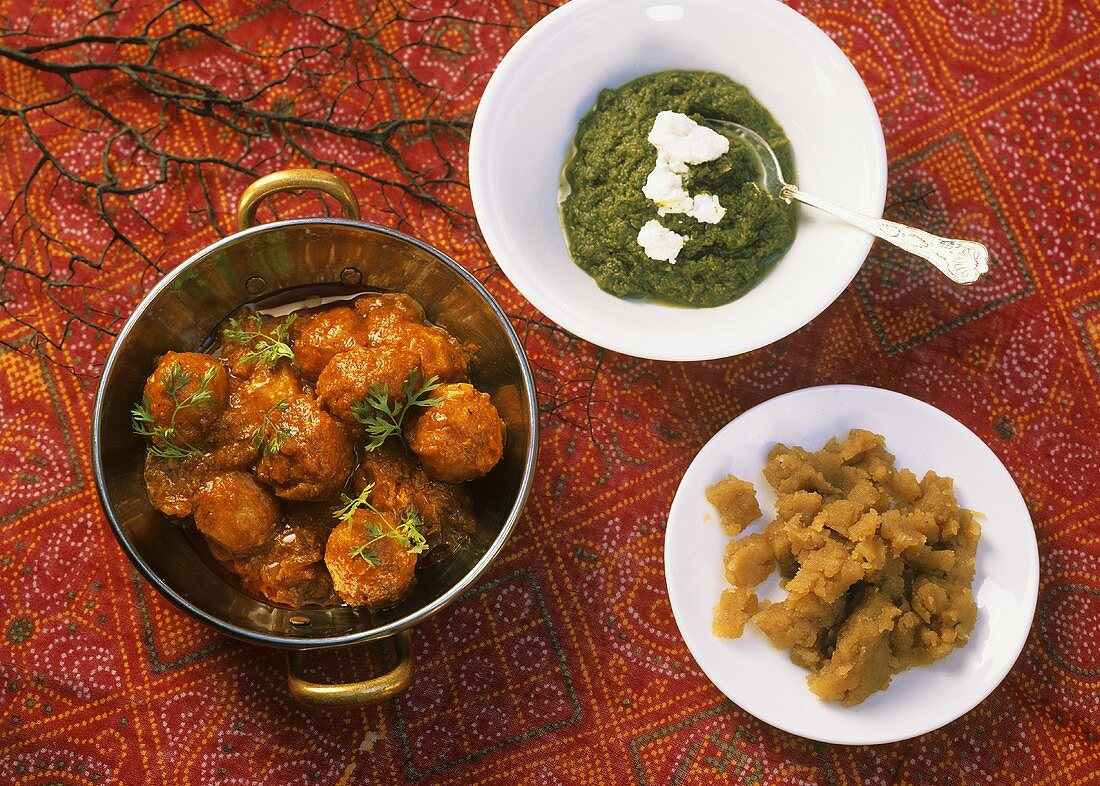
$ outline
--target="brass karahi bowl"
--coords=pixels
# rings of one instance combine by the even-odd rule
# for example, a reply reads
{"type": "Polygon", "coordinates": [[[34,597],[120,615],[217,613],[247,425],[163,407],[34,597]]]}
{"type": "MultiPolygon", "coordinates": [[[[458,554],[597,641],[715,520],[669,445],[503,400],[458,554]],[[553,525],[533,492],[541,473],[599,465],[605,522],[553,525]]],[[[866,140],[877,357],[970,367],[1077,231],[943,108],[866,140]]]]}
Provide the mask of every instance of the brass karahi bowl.
{"type": "Polygon", "coordinates": [[[333,706],[377,701],[395,695],[409,683],[412,673],[409,630],[449,604],[471,586],[497,555],[517,522],[529,492],[537,457],[538,419],[533,379],[521,345],[504,312],[480,283],[445,254],[395,230],[359,221],[358,205],[349,187],[337,177],[316,169],[278,171],[257,181],[241,196],[238,218],[241,231],[203,249],[171,272],[146,296],[123,327],[106,362],[96,400],[92,430],[93,468],[102,506],[123,549],[147,580],[178,607],[219,631],[243,641],[288,650],[288,679],[293,695],[306,703],[333,706]],[[164,518],[149,502],[143,480],[144,441],[131,428],[131,406],[141,399],[143,384],[161,353],[199,349],[225,317],[247,303],[289,301],[312,295],[360,290],[404,291],[422,303],[429,318],[462,340],[480,346],[469,372],[480,388],[491,393],[508,428],[504,459],[490,474],[471,485],[478,525],[467,546],[440,565],[422,568],[412,592],[398,605],[377,613],[349,607],[288,609],[253,598],[220,577],[199,555],[182,529],[164,518]],[[326,686],[301,678],[301,654],[304,650],[342,647],[394,637],[398,662],[393,672],[358,683],[326,686]],[[315,188],[337,198],[348,217],[287,220],[253,227],[257,205],[272,192],[315,188]]]}

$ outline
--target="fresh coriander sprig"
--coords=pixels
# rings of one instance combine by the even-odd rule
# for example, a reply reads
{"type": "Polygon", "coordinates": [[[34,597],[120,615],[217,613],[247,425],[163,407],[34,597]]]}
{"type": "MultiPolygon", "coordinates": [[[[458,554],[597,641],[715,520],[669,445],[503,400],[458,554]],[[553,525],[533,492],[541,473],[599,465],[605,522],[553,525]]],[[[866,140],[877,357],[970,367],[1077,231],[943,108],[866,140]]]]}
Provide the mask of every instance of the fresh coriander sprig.
{"type": "Polygon", "coordinates": [[[251,314],[241,322],[234,318],[228,319],[228,325],[223,334],[226,339],[248,346],[250,350],[241,356],[241,361],[246,364],[252,364],[269,369],[274,368],[281,358],[286,358],[292,361],[296,358],[288,340],[290,327],[298,316],[293,313],[283,322],[275,325],[270,331],[265,333],[263,329],[263,318],[258,314],[251,314]]]}
{"type": "Polygon", "coordinates": [[[361,508],[366,508],[374,512],[379,513],[369,501],[369,496],[374,487],[373,483],[366,485],[356,498],[352,498],[342,493],[340,500],[342,505],[333,512],[334,517],[341,521],[348,521],[357,510],[361,508]]]}
{"type": "Polygon", "coordinates": [[[353,403],[351,409],[356,420],[366,426],[366,431],[370,440],[364,448],[368,452],[377,449],[391,436],[400,433],[400,424],[404,409],[399,402],[390,400],[388,392],[373,382],[371,390],[365,398],[353,403]]]}
{"type": "Polygon", "coordinates": [[[409,553],[418,554],[426,552],[429,547],[424,536],[420,533],[420,528],[423,524],[423,520],[419,513],[414,510],[407,510],[404,515],[402,522],[398,525],[397,531],[401,542],[409,553]]]}
{"type": "Polygon", "coordinates": [[[403,440],[402,427],[404,418],[412,407],[426,408],[436,406],[442,403],[442,398],[428,396],[441,385],[436,375],[422,381],[419,370],[414,370],[403,385],[404,402],[391,399],[387,389],[373,382],[371,390],[366,397],[352,404],[352,412],[357,421],[363,424],[370,439],[364,449],[369,452],[377,449],[391,436],[396,435],[403,440]]]}
{"type": "Polygon", "coordinates": [[[161,427],[155,425],[150,409],[150,404],[148,396],[143,396],[142,403],[134,406],[131,411],[134,432],[138,435],[151,438],[148,448],[150,454],[159,458],[180,458],[196,454],[200,452],[184,440],[176,436],[174,430],[161,427]]]}
{"type": "Polygon", "coordinates": [[[257,450],[268,456],[274,455],[280,451],[285,443],[292,435],[291,431],[286,427],[275,425],[270,418],[272,412],[285,410],[288,405],[287,399],[282,399],[266,411],[259,425],[254,428],[251,438],[252,444],[257,450]]]}
{"type": "Polygon", "coordinates": [[[366,543],[349,549],[349,556],[353,558],[359,557],[373,567],[380,567],[380,559],[376,551],[370,548],[370,544],[366,543]]]}
{"type": "MultiPolygon", "coordinates": [[[[373,521],[364,522],[367,540],[357,546],[349,548],[349,557],[360,558],[375,568],[380,565],[380,559],[376,551],[372,548],[375,543],[386,538],[396,541],[407,553],[420,554],[428,550],[428,544],[418,528],[424,523],[421,517],[415,510],[409,510],[404,513],[402,520],[395,529],[384,529],[380,523],[373,521]]],[[[381,517],[382,513],[369,502],[369,497],[374,485],[369,483],[355,499],[341,494],[342,506],[334,512],[334,516],[342,521],[348,521],[358,509],[367,509],[381,517]]]]}
{"type": "Polygon", "coordinates": [[[136,434],[150,438],[149,453],[157,458],[180,458],[203,453],[179,435],[176,429],[176,420],[179,413],[186,408],[207,408],[212,404],[214,393],[210,386],[217,373],[217,367],[212,367],[200,377],[196,390],[181,399],[180,395],[195,375],[185,370],[180,362],[176,361],[170,366],[167,374],[161,380],[165,392],[174,403],[174,408],[167,427],[157,426],[151,412],[151,403],[147,395],[143,395],[142,403],[134,406],[131,411],[133,429],[136,434]]]}

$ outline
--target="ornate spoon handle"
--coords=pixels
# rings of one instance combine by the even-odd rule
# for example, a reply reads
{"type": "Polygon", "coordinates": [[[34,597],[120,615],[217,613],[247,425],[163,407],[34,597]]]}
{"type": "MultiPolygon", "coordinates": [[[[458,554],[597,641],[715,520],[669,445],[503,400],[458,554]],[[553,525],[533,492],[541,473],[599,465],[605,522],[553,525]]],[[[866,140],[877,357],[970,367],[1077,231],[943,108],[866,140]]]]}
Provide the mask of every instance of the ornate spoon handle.
{"type": "Polygon", "coordinates": [[[906,225],[857,213],[806,193],[790,184],[782,186],[781,196],[786,200],[794,199],[828,213],[927,261],[955,282],[962,284],[972,284],[988,271],[988,250],[982,243],[941,237],[906,225]]]}

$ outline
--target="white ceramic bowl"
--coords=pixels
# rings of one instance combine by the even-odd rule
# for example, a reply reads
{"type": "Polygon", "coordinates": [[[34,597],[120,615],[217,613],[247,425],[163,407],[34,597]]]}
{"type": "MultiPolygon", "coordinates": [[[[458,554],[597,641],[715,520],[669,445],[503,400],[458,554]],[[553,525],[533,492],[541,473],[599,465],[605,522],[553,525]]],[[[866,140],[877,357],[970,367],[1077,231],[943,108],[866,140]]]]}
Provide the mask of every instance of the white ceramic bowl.
{"type": "Polygon", "coordinates": [[[573,0],[535,24],[506,55],[487,86],[473,125],[469,165],[474,209],[488,245],[506,275],[531,303],[570,332],[604,347],[635,356],[669,360],[699,360],[735,355],[772,343],[811,321],[845,289],[860,267],[871,245],[871,237],[805,207],[794,245],[772,271],[744,297],[724,306],[696,310],[625,300],[604,292],[569,257],[557,209],[559,174],[579,120],[593,106],[600,89],[618,86],[640,75],[672,68],[714,70],[746,85],[781,124],[792,142],[799,184],[806,191],[870,215],[881,215],[886,189],[887,163],[880,123],[871,98],[855,69],[828,36],[799,14],[774,0],[689,0],[665,4],[647,0],[573,0]]]}
{"type": "MultiPolygon", "coordinates": [[[[1019,489],[994,453],[964,425],[934,407],[904,395],[876,388],[842,385],[804,389],[774,398],[744,413],[716,434],[693,460],[675,496],[665,534],[665,569],[670,601],[678,627],[698,664],[716,686],[741,708],[776,727],[818,741],[847,744],[878,744],[909,738],[943,726],[973,708],[998,685],[1015,662],[1026,641],[1036,605],[1039,577],[1038,551],[1032,523],[1019,489]],[[772,511],[776,495],[761,473],[768,452],[776,442],[817,450],[832,436],[844,436],[853,426],[882,433],[899,466],[911,469],[920,477],[927,469],[953,478],[960,505],[983,513],[973,589],[979,616],[968,643],[937,662],[896,675],[888,688],[852,708],[821,700],[806,687],[806,671],[790,662],[787,652],[775,649],[751,622],[740,639],[720,639],[711,634],[712,609],[726,583],[720,558],[729,538],[723,534],[715,512],[705,498],[705,489],[730,473],[754,483],[762,510],[772,511]]],[[[757,590],[759,597],[776,601],[786,597],[774,576],[757,590]]],[[[764,516],[745,531],[759,532],[768,518],[764,516]]]]}

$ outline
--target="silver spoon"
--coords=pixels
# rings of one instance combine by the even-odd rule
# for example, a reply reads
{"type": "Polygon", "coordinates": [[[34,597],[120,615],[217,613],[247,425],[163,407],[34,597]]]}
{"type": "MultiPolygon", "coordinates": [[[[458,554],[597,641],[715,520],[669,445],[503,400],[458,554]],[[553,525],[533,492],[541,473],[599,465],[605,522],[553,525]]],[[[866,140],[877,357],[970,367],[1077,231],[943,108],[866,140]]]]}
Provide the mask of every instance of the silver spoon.
{"type": "Polygon", "coordinates": [[[964,285],[974,283],[988,271],[988,249],[982,243],[941,237],[906,225],[857,213],[801,191],[798,187],[785,181],[778,161],[770,145],[752,129],[731,121],[703,118],[707,123],[732,134],[744,143],[757,160],[763,175],[762,186],[767,193],[788,203],[793,199],[828,213],[927,261],[953,281],[964,285]]]}

